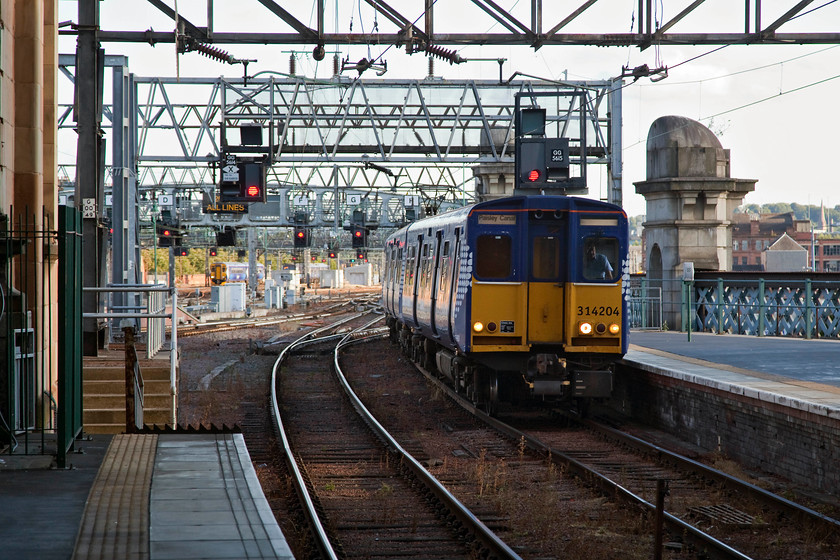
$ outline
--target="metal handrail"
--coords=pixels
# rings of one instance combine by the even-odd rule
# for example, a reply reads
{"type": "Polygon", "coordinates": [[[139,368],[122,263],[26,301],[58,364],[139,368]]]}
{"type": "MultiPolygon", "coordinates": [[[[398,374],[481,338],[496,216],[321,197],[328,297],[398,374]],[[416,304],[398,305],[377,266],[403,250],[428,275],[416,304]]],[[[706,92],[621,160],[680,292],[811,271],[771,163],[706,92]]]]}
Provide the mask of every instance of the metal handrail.
{"type": "Polygon", "coordinates": [[[170,412],[170,424],[174,426],[177,422],[177,356],[178,352],[177,341],[177,289],[160,284],[145,284],[141,285],[119,285],[103,287],[83,287],[84,292],[130,292],[151,293],[168,292],[171,296],[171,313],[160,312],[165,309],[165,300],[162,308],[155,311],[143,313],[139,312],[130,313],[120,312],[96,313],[83,313],[83,318],[127,319],[133,318],[146,319],[171,319],[170,342],[170,393],[171,397],[170,412]]]}

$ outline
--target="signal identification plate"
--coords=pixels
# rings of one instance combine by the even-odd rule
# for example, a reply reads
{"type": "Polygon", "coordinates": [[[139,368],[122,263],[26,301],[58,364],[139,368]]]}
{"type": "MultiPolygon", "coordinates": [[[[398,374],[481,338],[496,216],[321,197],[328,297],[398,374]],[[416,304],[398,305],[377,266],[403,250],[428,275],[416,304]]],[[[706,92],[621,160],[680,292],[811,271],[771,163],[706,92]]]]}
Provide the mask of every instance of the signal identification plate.
{"type": "Polygon", "coordinates": [[[516,225],[516,215],[510,214],[480,214],[478,217],[478,223],[482,225],[516,225]]]}

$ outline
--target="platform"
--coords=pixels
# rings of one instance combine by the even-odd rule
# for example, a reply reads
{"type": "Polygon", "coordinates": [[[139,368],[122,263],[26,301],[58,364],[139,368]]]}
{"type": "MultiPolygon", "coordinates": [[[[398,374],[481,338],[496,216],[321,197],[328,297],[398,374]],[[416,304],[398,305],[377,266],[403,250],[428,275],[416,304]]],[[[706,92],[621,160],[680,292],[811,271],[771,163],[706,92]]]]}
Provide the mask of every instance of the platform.
{"type": "Polygon", "coordinates": [[[131,559],[143,560],[196,559],[294,559],[262,491],[241,434],[132,434],[94,437],[90,442],[78,442],[88,452],[70,457],[71,469],[55,470],[37,461],[50,456],[1,456],[0,475],[0,557],[19,558],[96,560],[131,559]]]}
{"type": "Polygon", "coordinates": [[[690,337],[684,332],[663,332],[633,331],[630,335],[630,349],[625,357],[625,362],[645,370],[756,398],[760,400],[840,419],[840,341],[828,340],[812,340],[776,337],[752,337],[740,335],[720,335],[708,333],[692,333],[690,337]]]}

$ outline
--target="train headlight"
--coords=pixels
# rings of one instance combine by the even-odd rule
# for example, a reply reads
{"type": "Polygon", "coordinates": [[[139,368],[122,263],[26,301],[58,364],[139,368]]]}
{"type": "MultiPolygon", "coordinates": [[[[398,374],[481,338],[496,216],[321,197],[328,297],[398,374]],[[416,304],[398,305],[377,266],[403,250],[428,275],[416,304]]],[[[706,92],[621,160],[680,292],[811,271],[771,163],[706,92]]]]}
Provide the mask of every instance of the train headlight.
{"type": "Polygon", "coordinates": [[[609,332],[614,335],[618,334],[620,331],[620,327],[618,324],[614,323],[609,325],[609,332]]]}
{"type": "Polygon", "coordinates": [[[602,323],[598,323],[596,326],[596,332],[599,334],[603,334],[605,333],[607,329],[606,325],[602,323]]]}
{"type": "Polygon", "coordinates": [[[588,322],[581,322],[579,325],[579,330],[580,334],[584,335],[588,335],[592,333],[592,328],[593,330],[592,324],[588,322]]]}
{"type": "Polygon", "coordinates": [[[473,325],[473,330],[477,333],[481,333],[484,329],[484,325],[481,321],[476,321],[473,325]]]}

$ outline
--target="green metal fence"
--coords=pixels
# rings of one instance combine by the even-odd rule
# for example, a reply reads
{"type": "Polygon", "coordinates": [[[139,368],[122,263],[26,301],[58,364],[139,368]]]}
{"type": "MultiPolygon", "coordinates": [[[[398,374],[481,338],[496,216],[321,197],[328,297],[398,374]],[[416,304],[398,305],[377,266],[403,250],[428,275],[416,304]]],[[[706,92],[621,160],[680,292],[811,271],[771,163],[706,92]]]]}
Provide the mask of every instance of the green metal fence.
{"type": "Polygon", "coordinates": [[[57,230],[51,216],[42,210],[40,218],[26,210],[18,213],[12,207],[8,216],[0,213],[0,365],[0,454],[55,455],[58,467],[66,467],[66,457],[82,427],[82,379],[80,342],[81,324],[81,242],[80,215],[72,208],[60,207],[57,230]]]}
{"type": "Polygon", "coordinates": [[[58,276],[61,283],[58,300],[59,308],[59,393],[60,397],[57,442],[59,466],[63,466],[66,454],[72,447],[83,426],[82,381],[82,289],[83,285],[82,270],[82,223],[81,214],[74,208],[66,206],[59,206],[59,267],[58,276]]]}

